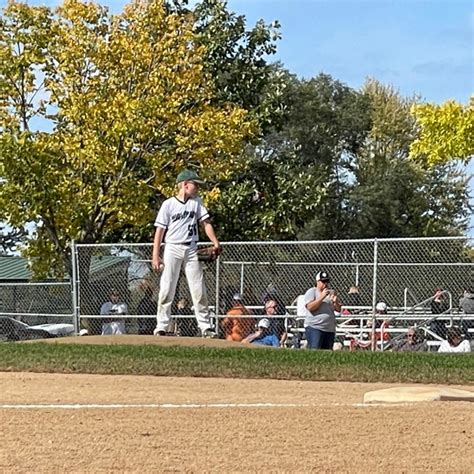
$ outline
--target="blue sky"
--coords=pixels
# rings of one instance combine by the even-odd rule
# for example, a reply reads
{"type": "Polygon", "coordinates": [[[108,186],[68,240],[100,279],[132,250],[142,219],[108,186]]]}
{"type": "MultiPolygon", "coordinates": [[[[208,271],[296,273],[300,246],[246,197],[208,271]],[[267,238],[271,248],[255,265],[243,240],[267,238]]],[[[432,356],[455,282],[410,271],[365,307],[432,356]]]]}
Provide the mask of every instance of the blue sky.
{"type": "MultiPolygon", "coordinates": [[[[441,103],[451,98],[466,104],[474,90],[474,2],[469,0],[229,0],[230,9],[246,16],[249,26],[261,18],[269,22],[277,19],[281,24],[282,36],[274,59],[282,62],[286,68],[302,77],[311,77],[321,72],[329,73],[335,78],[355,88],[359,88],[367,77],[373,77],[384,83],[392,84],[403,94],[409,96],[416,94],[426,101],[441,103]]],[[[100,0],[101,4],[107,5],[116,13],[128,2],[123,0],[100,0]]],[[[58,5],[58,1],[28,0],[29,4],[58,5]]],[[[474,173],[474,162],[470,163],[469,172],[474,173]]],[[[0,0],[0,6],[5,6],[7,0],[0,0]]],[[[469,232],[474,237],[474,228],[469,232]]],[[[470,192],[474,195],[474,184],[470,192]]]]}
{"type": "MultiPolygon", "coordinates": [[[[278,20],[281,24],[282,39],[278,45],[278,53],[273,57],[282,62],[291,71],[303,77],[311,77],[323,71],[355,88],[360,87],[368,76],[393,85],[405,95],[417,94],[427,101],[440,102],[451,99],[466,103],[474,90],[474,53],[473,49],[474,5],[473,0],[228,0],[229,8],[237,13],[245,15],[250,25],[262,18],[268,22],[278,20]]],[[[109,6],[113,12],[119,12],[128,1],[122,0],[98,0],[101,4],[109,6]]],[[[56,0],[25,0],[29,4],[54,6],[60,3],[56,0]]],[[[0,6],[5,6],[8,0],[0,0],[0,6]]]]}

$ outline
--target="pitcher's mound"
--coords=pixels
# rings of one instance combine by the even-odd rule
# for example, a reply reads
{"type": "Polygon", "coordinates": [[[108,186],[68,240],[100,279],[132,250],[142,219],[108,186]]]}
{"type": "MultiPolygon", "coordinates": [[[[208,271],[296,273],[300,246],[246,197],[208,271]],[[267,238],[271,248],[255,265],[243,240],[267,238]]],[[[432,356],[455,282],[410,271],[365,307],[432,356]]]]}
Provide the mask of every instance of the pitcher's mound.
{"type": "Polygon", "coordinates": [[[427,387],[393,387],[395,388],[383,389],[364,393],[364,403],[400,403],[415,402],[438,401],[465,401],[474,402],[474,392],[470,391],[451,388],[427,387]]]}

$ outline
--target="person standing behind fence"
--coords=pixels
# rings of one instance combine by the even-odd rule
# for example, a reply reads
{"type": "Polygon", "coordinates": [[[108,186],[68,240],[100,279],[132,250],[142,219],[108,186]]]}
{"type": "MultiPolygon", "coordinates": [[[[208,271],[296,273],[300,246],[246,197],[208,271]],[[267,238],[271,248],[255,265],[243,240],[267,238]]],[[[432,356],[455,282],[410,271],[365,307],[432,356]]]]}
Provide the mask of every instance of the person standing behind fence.
{"type": "MultiPolygon", "coordinates": [[[[434,293],[433,298],[430,304],[431,312],[434,315],[440,315],[447,312],[449,308],[449,304],[447,300],[446,295],[442,288],[437,288],[434,293]]],[[[446,336],[446,325],[444,321],[433,318],[429,325],[431,331],[438,336],[444,339],[446,336]]]]}
{"type": "Polygon", "coordinates": [[[305,325],[305,330],[308,349],[321,349],[332,350],[334,342],[336,329],[335,312],[341,312],[341,304],[334,290],[329,289],[330,277],[325,271],[319,271],[316,276],[316,285],[308,290],[304,296],[304,300],[306,308],[305,325]]]}
{"type": "MultiPolygon", "coordinates": [[[[126,303],[120,301],[120,295],[117,290],[112,289],[110,293],[110,301],[106,302],[101,306],[100,313],[102,316],[111,315],[109,316],[118,315],[126,315],[128,312],[128,307],[126,303]]],[[[120,335],[125,334],[125,320],[122,318],[119,319],[111,317],[112,318],[104,318],[102,325],[102,335],[120,335]]]]}
{"type": "Polygon", "coordinates": [[[203,337],[215,337],[215,332],[211,329],[211,325],[207,295],[202,266],[198,260],[197,245],[199,237],[198,232],[198,224],[202,225],[206,234],[213,244],[216,250],[220,252],[221,246],[216,236],[207,210],[198,196],[199,184],[204,183],[194,171],[185,170],[178,174],[176,181],[178,192],[175,196],[164,201],[157,215],[155,223],[156,230],[153,244],[152,267],[155,271],[162,271],[158,301],[157,316],[157,324],[154,335],[164,336],[169,329],[171,310],[182,265],[183,264],[190,291],[196,318],[203,337]],[[165,242],[163,258],[160,257],[161,242],[165,242]]]}

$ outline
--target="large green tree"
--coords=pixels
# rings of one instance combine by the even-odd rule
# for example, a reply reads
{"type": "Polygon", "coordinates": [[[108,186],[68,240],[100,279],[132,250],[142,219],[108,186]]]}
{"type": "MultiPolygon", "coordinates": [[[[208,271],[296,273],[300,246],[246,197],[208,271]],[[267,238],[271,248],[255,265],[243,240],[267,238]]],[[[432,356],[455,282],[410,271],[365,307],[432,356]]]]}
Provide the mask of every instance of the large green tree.
{"type": "Polygon", "coordinates": [[[416,98],[405,98],[390,86],[386,86],[375,80],[370,80],[364,85],[363,92],[370,101],[372,125],[370,132],[364,145],[349,163],[349,169],[354,177],[347,194],[347,236],[366,237],[387,237],[453,235],[462,233],[465,229],[467,217],[469,213],[467,179],[463,172],[453,163],[428,165],[423,162],[410,160],[410,148],[417,135],[417,126],[411,110],[416,102],[416,98]]]}
{"type": "Polygon", "coordinates": [[[410,155],[411,146],[419,135],[419,127],[411,111],[417,98],[405,98],[392,88],[370,79],[359,93],[324,74],[310,80],[301,80],[279,69],[280,79],[284,83],[282,101],[285,112],[283,123],[267,133],[256,148],[249,150],[247,168],[222,184],[222,200],[217,205],[217,220],[227,239],[316,239],[456,235],[464,232],[469,212],[467,177],[462,167],[455,162],[431,164],[424,160],[413,160],[410,155]]]}
{"type": "Polygon", "coordinates": [[[343,202],[347,183],[344,165],[348,155],[355,152],[361,145],[369,127],[368,104],[365,97],[327,75],[322,74],[310,80],[301,80],[276,66],[273,79],[282,92],[280,105],[285,114],[264,137],[257,147],[248,150],[248,167],[223,185],[222,199],[218,206],[217,220],[226,238],[259,239],[332,238],[343,231],[343,202]],[[307,236],[303,230],[307,228],[307,236]]]}
{"type": "MultiPolygon", "coordinates": [[[[196,3],[192,9],[195,25],[194,29],[199,44],[204,46],[204,67],[214,82],[216,94],[215,100],[226,103],[230,102],[238,105],[249,111],[252,117],[257,119],[263,132],[271,127],[281,115],[281,99],[282,91],[274,67],[267,59],[276,52],[277,41],[280,37],[278,20],[268,24],[260,19],[251,29],[247,26],[245,16],[236,14],[229,10],[227,0],[203,0],[196,3]]],[[[183,3],[188,5],[187,1],[174,3],[181,5],[180,10],[183,11],[183,3]]]]}

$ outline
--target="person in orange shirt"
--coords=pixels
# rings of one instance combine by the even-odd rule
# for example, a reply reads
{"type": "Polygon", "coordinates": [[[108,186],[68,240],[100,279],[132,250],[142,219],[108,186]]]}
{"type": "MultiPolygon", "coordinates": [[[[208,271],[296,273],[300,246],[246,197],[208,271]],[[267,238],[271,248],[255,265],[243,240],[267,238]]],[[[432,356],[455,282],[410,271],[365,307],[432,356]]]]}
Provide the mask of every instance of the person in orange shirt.
{"type": "Polygon", "coordinates": [[[240,342],[253,332],[255,326],[255,322],[254,318],[249,318],[231,317],[234,316],[248,316],[252,314],[244,305],[242,299],[242,295],[236,293],[233,297],[234,304],[226,313],[227,317],[222,322],[222,329],[226,340],[240,342]]]}

